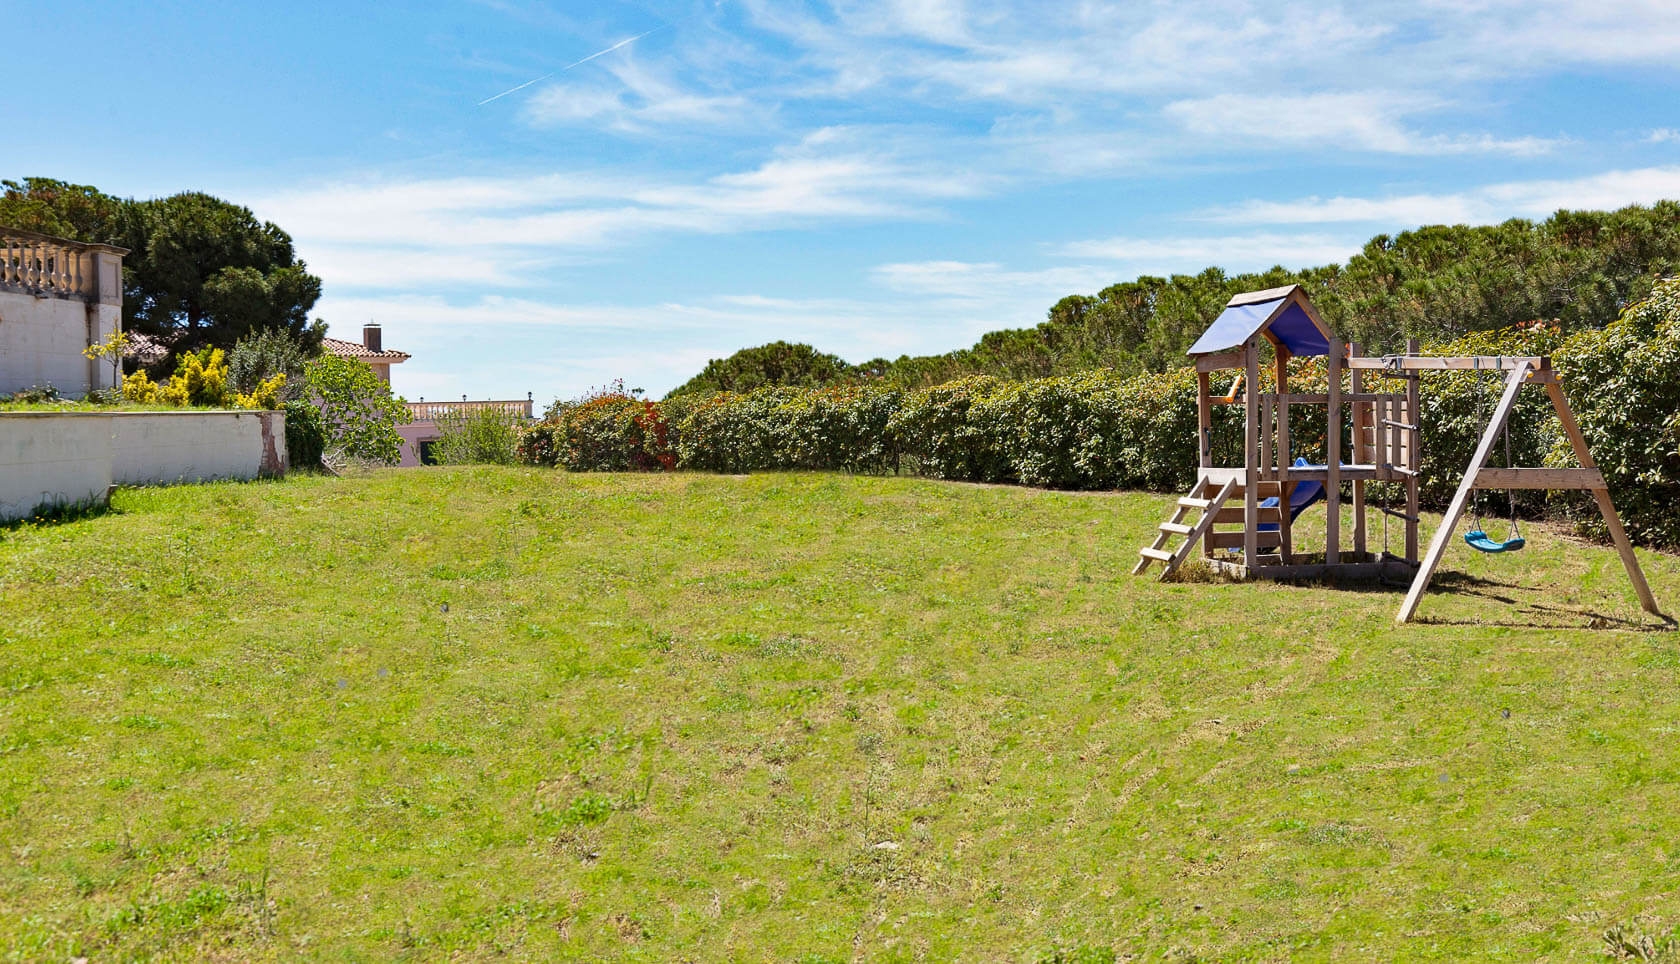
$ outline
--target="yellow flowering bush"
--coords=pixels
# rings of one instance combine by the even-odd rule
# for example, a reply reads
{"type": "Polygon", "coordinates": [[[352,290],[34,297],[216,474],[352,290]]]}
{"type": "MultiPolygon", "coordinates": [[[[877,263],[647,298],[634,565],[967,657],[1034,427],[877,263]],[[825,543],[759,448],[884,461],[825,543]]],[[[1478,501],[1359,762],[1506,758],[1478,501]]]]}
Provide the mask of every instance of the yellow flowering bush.
{"type": "Polygon", "coordinates": [[[283,372],[261,382],[249,393],[238,392],[229,384],[228,367],[224,352],[217,348],[207,348],[180,356],[175,372],[167,382],[154,382],[143,369],[126,376],[122,380],[123,399],[131,403],[174,406],[231,407],[268,410],[280,407],[280,394],[287,379],[283,372]]]}

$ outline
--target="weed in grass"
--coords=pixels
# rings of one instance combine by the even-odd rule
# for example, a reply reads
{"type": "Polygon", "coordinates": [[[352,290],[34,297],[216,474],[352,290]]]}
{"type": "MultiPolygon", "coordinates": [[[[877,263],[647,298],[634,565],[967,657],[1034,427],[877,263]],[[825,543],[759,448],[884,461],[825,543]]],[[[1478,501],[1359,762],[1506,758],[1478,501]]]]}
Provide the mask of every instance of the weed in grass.
{"type": "Polygon", "coordinates": [[[1658,938],[1646,933],[1636,924],[1616,924],[1605,931],[1602,937],[1605,954],[1615,961],[1657,962],[1671,964],[1680,960],[1680,944],[1673,935],[1658,938]]]}

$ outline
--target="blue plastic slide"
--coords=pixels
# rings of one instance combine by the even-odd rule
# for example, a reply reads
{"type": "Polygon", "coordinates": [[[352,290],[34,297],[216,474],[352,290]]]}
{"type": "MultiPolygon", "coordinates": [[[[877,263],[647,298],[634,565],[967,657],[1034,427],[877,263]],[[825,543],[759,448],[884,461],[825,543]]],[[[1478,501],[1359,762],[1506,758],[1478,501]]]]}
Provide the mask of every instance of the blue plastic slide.
{"type": "MultiPolygon", "coordinates": [[[[1296,483],[1291,494],[1289,519],[1293,522],[1305,509],[1325,498],[1324,483],[1317,481],[1305,481],[1296,483]]],[[[1278,506],[1279,498],[1274,496],[1259,502],[1260,508],[1272,508],[1278,506]]],[[[1280,526],[1276,523],[1261,523],[1256,531],[1276,531],[1280,526]]],[[[1294,467],[1312,467],[1305,457],[1295,459],[1294,467]]]]}

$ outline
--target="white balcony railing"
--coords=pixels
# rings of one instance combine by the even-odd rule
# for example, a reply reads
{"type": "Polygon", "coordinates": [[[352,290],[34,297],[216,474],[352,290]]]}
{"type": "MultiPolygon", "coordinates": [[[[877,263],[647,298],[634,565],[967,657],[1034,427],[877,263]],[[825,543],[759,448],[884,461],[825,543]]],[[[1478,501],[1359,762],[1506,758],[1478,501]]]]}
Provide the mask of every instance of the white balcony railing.
{"type": "Polygon", "coordinates": [[[107,245],[81,243],[18,229],[0,227],[0,289],[25,293],[40,297],[98,301],[101,295],[99,273],[94,254],[104,252],[119,255],[127,252],[107,245]]]}
{"type": "Polygon", "coordinates": [[[408,408],[415,421],[434,421],[441,418],[458,417],[471,412],[487,410],[499,411],[507,415],[529,419],[533,418],[533,401],[528,398],[523,400],[502,400],[427,402],[423,400],[407,403],[408,408]]]}

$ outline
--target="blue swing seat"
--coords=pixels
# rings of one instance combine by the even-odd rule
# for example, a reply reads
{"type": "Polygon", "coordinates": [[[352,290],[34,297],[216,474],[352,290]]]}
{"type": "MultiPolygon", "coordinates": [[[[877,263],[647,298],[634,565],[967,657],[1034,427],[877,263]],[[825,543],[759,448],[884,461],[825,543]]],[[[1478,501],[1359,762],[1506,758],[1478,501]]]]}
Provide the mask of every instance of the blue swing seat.
{"type": "Polygon", "coordinates": [[[1515,536],[1502,542],[1493,540],[1486,532],[1480,529],[1476,529],[1466,533],[1464,537],[1465,542],[1474,549],[1486,553],[1498,553],[1516,551],[1523,549],[1526,543],[1522,535],[1515,536]]]}

